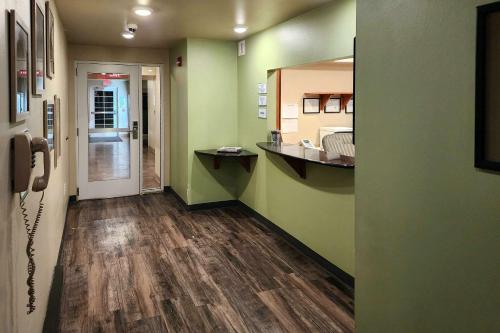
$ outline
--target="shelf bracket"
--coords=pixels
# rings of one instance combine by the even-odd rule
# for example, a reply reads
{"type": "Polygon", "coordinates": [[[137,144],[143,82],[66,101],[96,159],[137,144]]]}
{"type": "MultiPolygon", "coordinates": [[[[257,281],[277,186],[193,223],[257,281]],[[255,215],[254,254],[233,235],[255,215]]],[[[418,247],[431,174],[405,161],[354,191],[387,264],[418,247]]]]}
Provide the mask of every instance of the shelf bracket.
{"type": "Polygon", "coordinates": [[[291,157],[283,156],[282,156],[285,161],[293,168],[302,179],[306,179],[306,162],[303,160],[291,157]]]}

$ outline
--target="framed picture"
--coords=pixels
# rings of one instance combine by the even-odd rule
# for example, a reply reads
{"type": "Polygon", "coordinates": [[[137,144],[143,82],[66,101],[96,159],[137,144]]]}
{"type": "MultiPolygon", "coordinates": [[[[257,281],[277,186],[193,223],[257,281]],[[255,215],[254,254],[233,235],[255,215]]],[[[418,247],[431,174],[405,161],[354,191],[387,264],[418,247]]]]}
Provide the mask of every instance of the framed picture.
{"type": "Polygon", "coordinates": [[[44,13],[35,0],[31,0],[31,52],[32,74],[32,92],[33,96],[41,97],[42,94],[45,88],[45,73],[44,69],[45,65],[45,26],[44,13]]]}
{"type": "Polygon", "coordinates": [[[58,157],[60,156],[60,113],[58,99],[57,95],[54,95],[53,114],[53,125],[54,133],[53,137],[54,155],[54,167],[57,168],[58,157]]]}
{"type": "Polygon", "coordinates": [[[315,114],[320,113],[320,99],[318,98],[304,98],[303,101],[303,114],[315,114]]]}
{"type": "Polygon", "coordinates": [[[9,11],[9,49],[10,101],[10,119],[11,123],[16,123],[25,119],[29,116],[30,103],[29,100],[29,79],[30,75],[29,56],[29,31],[20,19],[14,10],[9,11]]]}
{"type": "Polygon", "coordinates": [[[48,142],[49,147],[49,151],[52,151],[54,148],[54,104],[49,104],[47,100],[43,100],[43,115],[44,129],[43,134],[45,139],[46,138],[48,142]]]}
{"type": "Polygon", "coordinates": [[[328,102],[325,106],[324,112],[327,113],[340,113],[341,111],[341,98],[337,97],[332,97],[334,98],[330,98],[328,102]]]}
{"type": "Polygon", "coordinates": [[[47,45],[46,46],[46,74],[48,78],[53,79],[55,72],[54,49],[54,17],[52,12],[50,8],[50,4],[48,1],[45,3],[46,21],[46,32],[47,36],[46,41],[47,45]]]}
{"type": "Polygon", "coordinates": [[[476,107],[475,140],[475,167],[490,170],[500,171],[500,96],[499,92],[500,86],[500,2],[496,2],[478,7],[476,55],[476,107]]]}
{"type": "Polygon", "coordinates": [[[56,119],[55,125],[57,133],[57,144],[56,142],[57,150],[57,156],[60,157],[62,152],[62,144],[61,135],[62,137],[61,128],[61,100],[59,97],[55,96],[55,100],[54,101],[55,105],[55,109],[56,119]]]}
{"type": "Polygon", "coordinates": [[[345,113],[354,113],[354,98],[351,98],[347,104],[346,103],[345,113]]]}

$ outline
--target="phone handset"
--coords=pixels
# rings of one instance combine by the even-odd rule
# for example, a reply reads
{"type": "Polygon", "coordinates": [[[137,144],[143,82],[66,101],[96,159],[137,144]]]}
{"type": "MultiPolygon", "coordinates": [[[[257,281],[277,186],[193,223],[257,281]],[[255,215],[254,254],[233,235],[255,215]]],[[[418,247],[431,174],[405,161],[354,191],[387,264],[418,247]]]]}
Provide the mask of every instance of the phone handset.
{"type": "Polygon", "coordinates": [[[35,311],[35,287],[34,276],[36,269],[36,265],[34,259],[34,239],[42,215],[44,204],[43,205],[44,191],[39,202],[39,207],[33,225],[30,224],[27,209],[25,205],[25,201],[26,197],[21,196],[21,192],[27,192],[31,174],[31,169],[35,168],[35,153],[39,152],[43,153],[44,175],[35,177],[32,186],[32,192],[38,192],[43,191],[47,188],[49,180],[51,167],[50,162],[50,154],[47,139],[38,137],[32,138],[28,131],[21,134],[15,135],[13,142],[13,191],[20,194],[20,206],[27,235],[27,240],[26,252],[28,259],[27,271],[28,275],[27,281],[28,291],[28,309],[27,313],[30,314],[35,311]]]}

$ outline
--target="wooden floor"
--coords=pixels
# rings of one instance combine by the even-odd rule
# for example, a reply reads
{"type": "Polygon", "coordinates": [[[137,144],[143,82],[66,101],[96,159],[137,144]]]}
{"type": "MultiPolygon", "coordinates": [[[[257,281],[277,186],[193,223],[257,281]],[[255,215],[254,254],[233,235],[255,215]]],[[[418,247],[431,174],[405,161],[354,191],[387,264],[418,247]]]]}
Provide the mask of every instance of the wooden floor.
{"type": "Polygon", "coordinates": [[[80,202],[70,205],[62,255],[64,270],[64,280],[60,318],[60,332],[354,332],[352,291],[345,287],[326,271],[304,256],[280,237],[236,207],[190,212],[186,211],[172,195],[162,193],[145,196],[80,202]]]}
{"type": "Polygon", "coordinates": [[[89,182],[109,180],[126,179],[130,178],[130,153],[129,134],[121,134],[122,142],[111,142],[89,143],[88,160],[88,164],[89,182]]]}
{"type": "Polygon", "coordinates": [[[160,177],[156,174],[155,167],[155,150],[147,145],[144,145],[143,148],[143,188],[148,189],[156,189],[161,187],[160,183],[160,177]]]}

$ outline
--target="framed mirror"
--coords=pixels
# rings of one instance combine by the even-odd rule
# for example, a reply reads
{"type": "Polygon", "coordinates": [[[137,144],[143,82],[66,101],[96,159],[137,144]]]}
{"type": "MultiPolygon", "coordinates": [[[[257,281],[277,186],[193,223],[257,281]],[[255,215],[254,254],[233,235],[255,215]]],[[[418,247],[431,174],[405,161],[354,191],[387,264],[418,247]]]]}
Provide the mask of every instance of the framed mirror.
{"type": "Polygon", "coordinates": [[[51,152],[54,148],[54,104],[49,104],[47,100],[43,100],[43,112],[44,132],[44,136],[47,140],[48,141],[49,149],[51,152]]]}
{"type": "Polygon", "coordinates": [[[35,96],[40,97],[45,89],[45,73],[44,69],[45,65],[45,23],[44,12],[37,3],[37,0],[31,0],[31,44],[32,80],[32,94],[35,96]]]}
{"type": "Polygon", "coordinates": [[[14,10],[9,11],[9,49],[10,93],[10,122],[15,123],[23,120],[29,116],[29,79],[30,75],[29,58],[29,31],[20,19],[14,10]]]}

